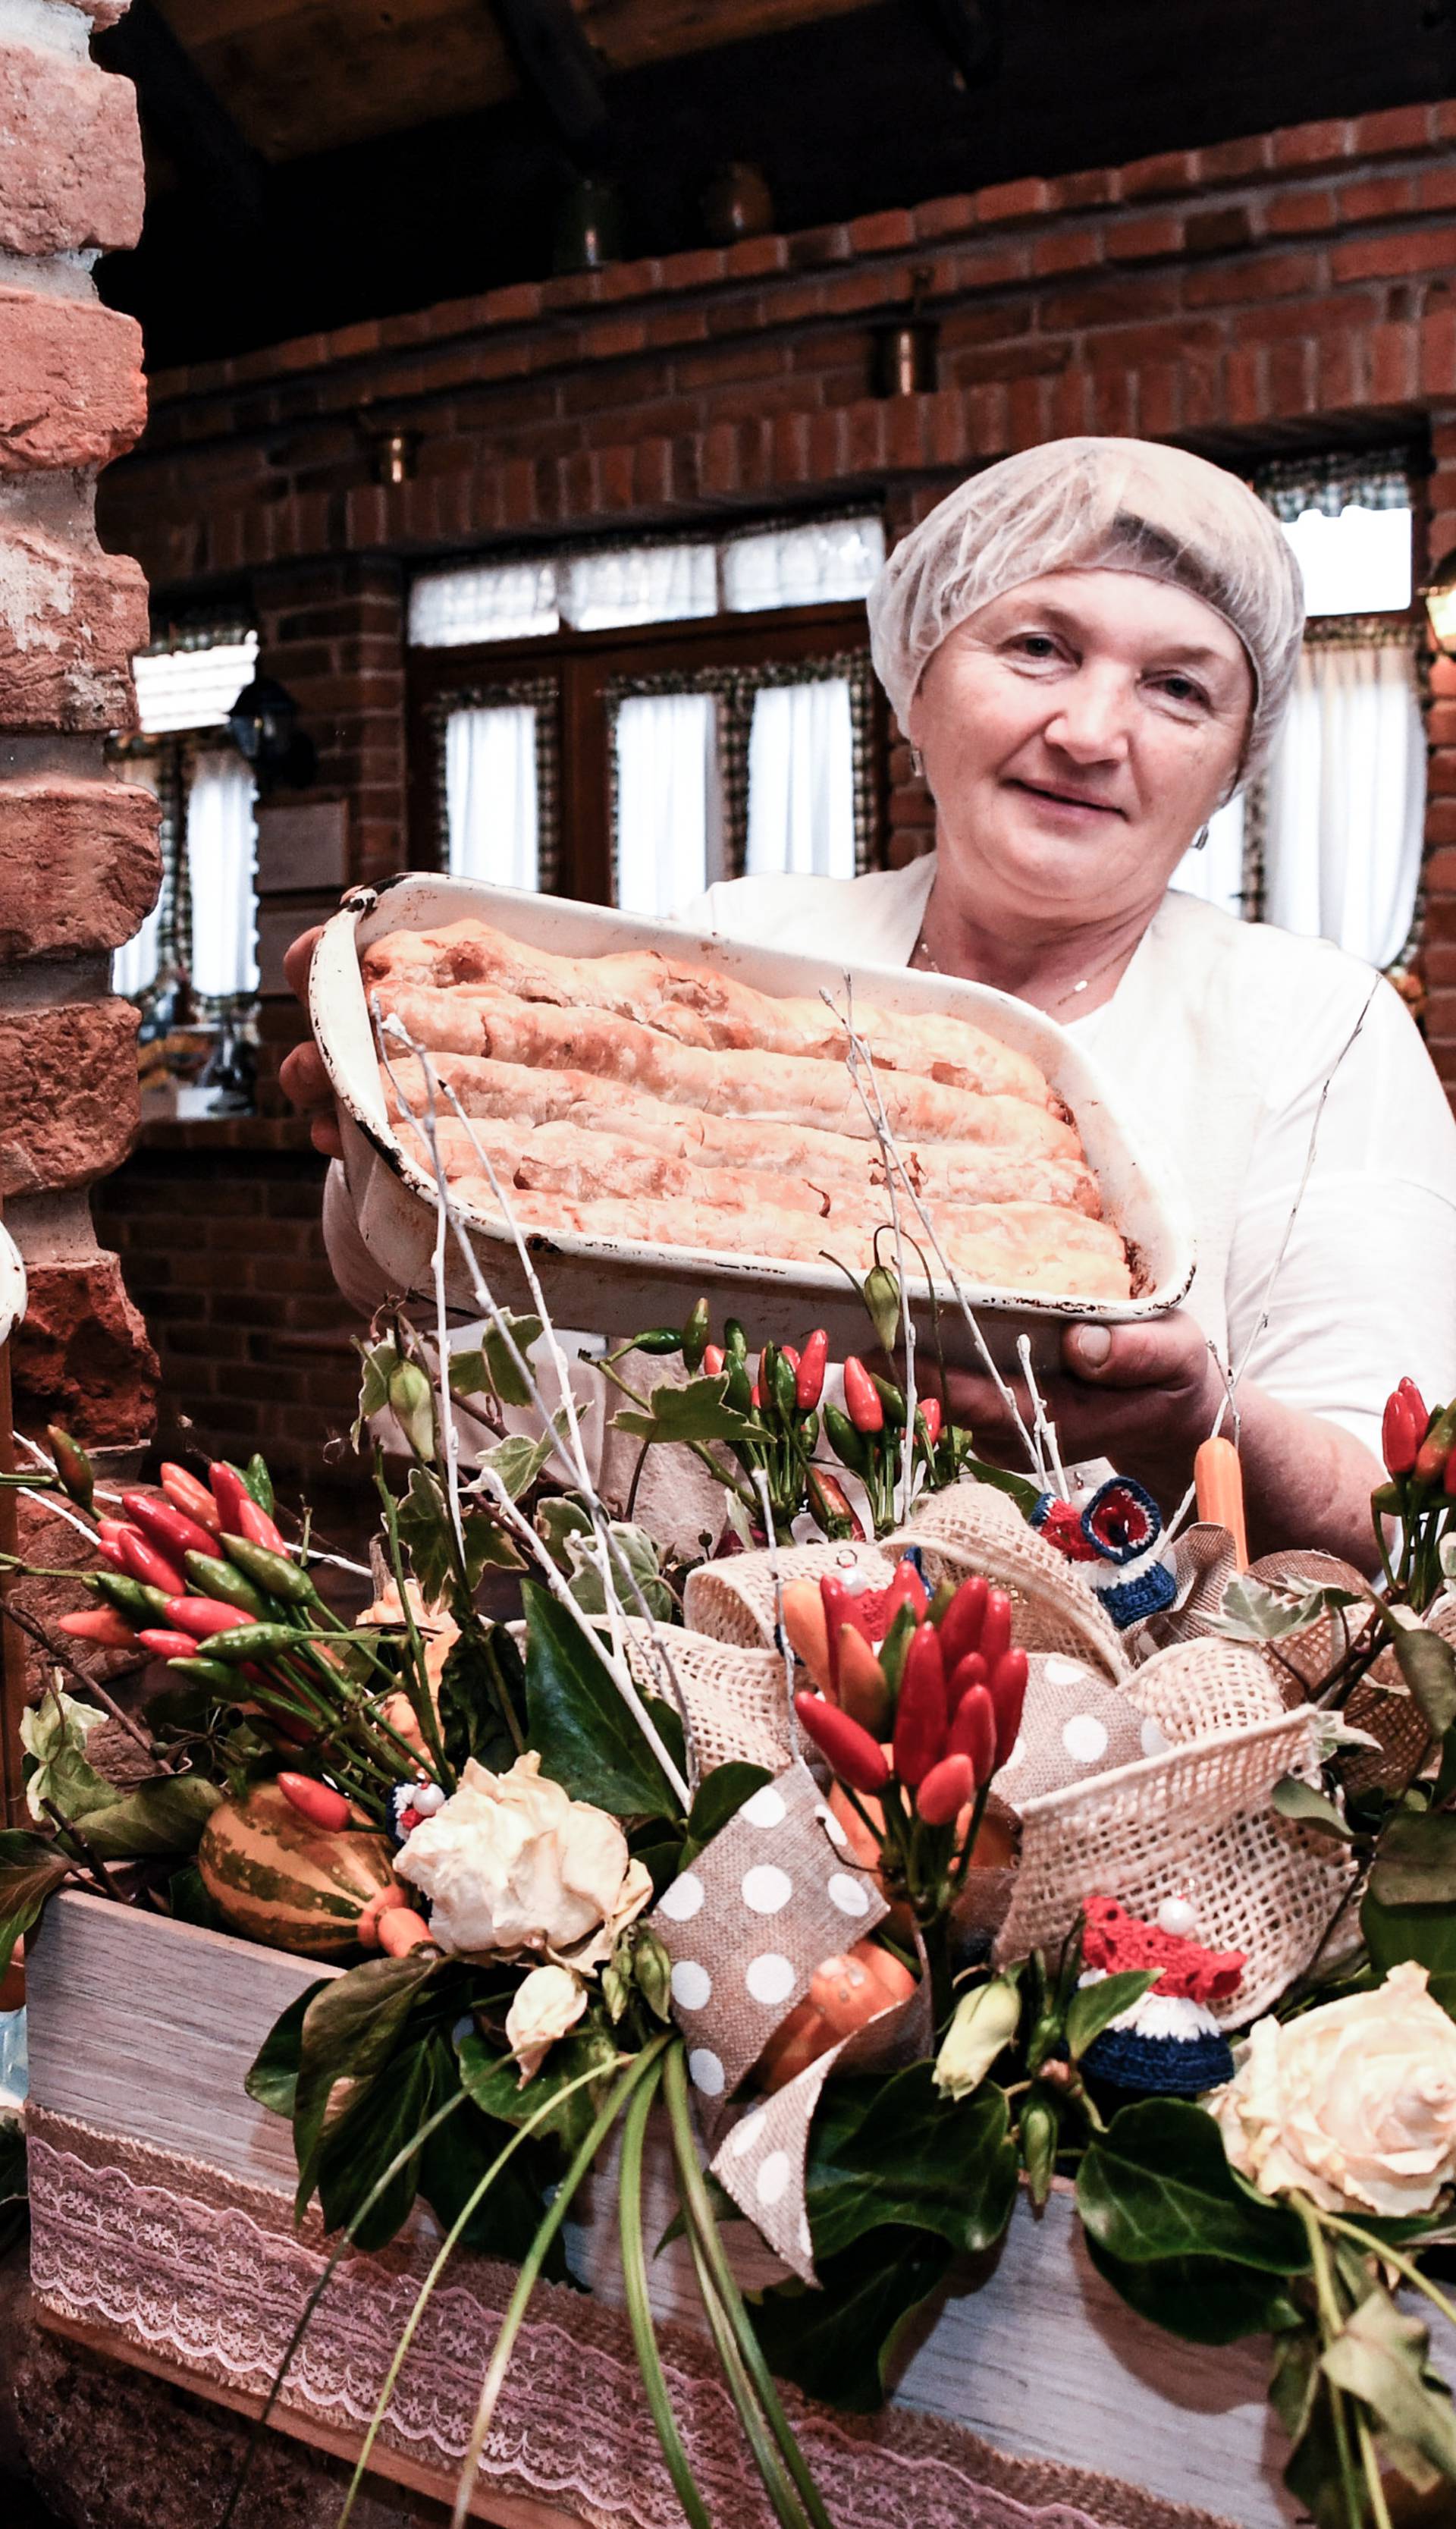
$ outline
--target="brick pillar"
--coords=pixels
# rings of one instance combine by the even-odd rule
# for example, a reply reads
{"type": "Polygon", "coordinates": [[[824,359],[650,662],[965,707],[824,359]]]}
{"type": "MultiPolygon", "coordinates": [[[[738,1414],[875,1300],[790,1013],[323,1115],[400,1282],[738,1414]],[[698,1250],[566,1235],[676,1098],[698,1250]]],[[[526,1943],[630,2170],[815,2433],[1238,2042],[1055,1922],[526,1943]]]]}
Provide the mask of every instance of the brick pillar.
{"type": "MultiPolygon", "coordinates": [[[[15,1414],[23,1428],[62,1420],[92,1446],[135,1446],[151,1431],[156,1364],[113,1256],[97,1247],[87,1188],[130,1148],[137,1111],[134,1012],[109,993],[109,957],[154,902],[160,873],[151,801],[109,778],[102,758],[106,733],[135,724],[130,656],[147,640],[146,585],[136,562],[102,552],[93,526],[96,472],[139,436],[145,416],[138,327],[100,305],[89,272],[95,250],[134,245],[142,220],[142,166],[134,90],[89,61],[90,28],[120,17],[127,0],[0,0],[0,1203],[29,1268],[29,1313],[11,1349],[15,1414]]],[[[47,1548],[61,1523],[45,1521],[47,1548]]]]}
{"type": "MultiPolygon", "coordinates": [[[[1425,870],[1426,919],[1421,962],[1429,989],[1427,1024],[1429,1049],[1447,1091],[1456,1098],[1456,661],[1437,656],[1430,667],[1431,699],[1428,725],[1429,744],[1425,870]]],[[[1456,410],[1432,413],[1433,471],[1429,485],[1429,541],[1427,566],[1433,566],[1456,547],[1456,410]]]]}

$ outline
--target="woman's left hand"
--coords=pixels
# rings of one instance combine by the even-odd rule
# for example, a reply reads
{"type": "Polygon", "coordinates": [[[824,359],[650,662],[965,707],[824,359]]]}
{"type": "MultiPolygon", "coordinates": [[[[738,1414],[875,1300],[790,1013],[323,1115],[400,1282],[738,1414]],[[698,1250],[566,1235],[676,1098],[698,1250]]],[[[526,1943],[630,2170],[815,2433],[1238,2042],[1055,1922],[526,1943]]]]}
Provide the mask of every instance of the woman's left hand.
{"type": "MultiPolygon", "coordinates": [[[[1194,1451],[1213,1429],[1225,1389],[1202,1328],[1186,1311],[1145,1322],[1111,1326],[1074,1323],[1062,1335],[1060,1371],[1039,1376],[1038,1383],[1064,1465],[1100,1456],[1146,1483],[1167,1510],[1177,1503],[1191,1480],[1194,1451]]],[[[994,1383],[984,1372],[949,1371],[946,1409],[952,1422],[970,1429],[976,1456],[1025,1472],[1025,1449],[994,1383]]],[[[1010,1382],[1030,1425],[1029,1403],[1018,1377],[1010,1382]]]]}

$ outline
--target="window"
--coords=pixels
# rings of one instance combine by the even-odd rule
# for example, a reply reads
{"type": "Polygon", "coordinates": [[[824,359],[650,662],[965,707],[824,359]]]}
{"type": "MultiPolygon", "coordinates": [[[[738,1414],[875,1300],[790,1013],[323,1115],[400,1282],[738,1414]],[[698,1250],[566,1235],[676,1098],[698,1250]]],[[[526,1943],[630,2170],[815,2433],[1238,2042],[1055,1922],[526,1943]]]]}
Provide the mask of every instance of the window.
{"type": "Polygon", "coordinates": [[[720,878],[783,870],[849,876],[877,859],[884,714],[869,663],[862,599],[885,557],[880,518],[857,515],[756,527],[724,538],[604,548],[433,572],[416,581],[410,605],[414,859],[508,886],[566,890],[654,918],[674,914],[720,878]]]}
{"type": "Polygon", "coordinates": [[[252,772],[225,734],[228,713],[255,672],[258,639],[250,627],[220,625],[177,632],[135,660],[140,731],[112,748],[119,777],[147,785],[158,796],[163,872],[160,898],[135,935],[113,956],[112,989],[139,1003],[146,1085],[174,1093],[226,1070],[231,1103],[242,1103],[247,1058],[239,1052],[259,980],[255,944],[255,801],[252,772]],[[150,1057],[165,1043],[165,1061],[150,1057]]]}
{"type": "Polygon", "coordinates": [[[1289,709],[1266,774],[1211,823],[1207,846],[1181,863],[1172,884],[1234,911],[1335,942],[1383,969],[1398,963],[1408,949],[1416,911],[1424,829],[1426,751],[1418,679],[1418,628],[1411,619],[1413,511],[1410,466],[1404,456],[1355,454],[1268,468],[1254,485],[1277,515],[1302,565],[1310,619],[1289,709]]]}

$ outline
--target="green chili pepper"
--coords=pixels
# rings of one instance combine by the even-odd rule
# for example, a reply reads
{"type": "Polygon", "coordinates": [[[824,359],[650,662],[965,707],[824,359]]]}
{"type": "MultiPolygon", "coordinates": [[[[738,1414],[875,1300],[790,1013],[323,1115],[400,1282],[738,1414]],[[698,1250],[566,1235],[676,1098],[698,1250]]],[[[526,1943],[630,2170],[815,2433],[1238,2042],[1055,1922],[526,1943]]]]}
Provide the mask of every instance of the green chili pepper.
{"type": "Polygon", "coordinates": [[[94,1492],[94,1472],[88,1454],[69,1433],[59,1426],[48,1426],[47,1430],[58,1478],[65,1492],[83,1509],[91,1508],[94,1492]]]}
{"type": "Polygon", "coordinates": [[[818,1438],[820,1420],[819,1413],[812,1409],[801,1416],[799,1426],[800,1442],[805,1456],[812,1456],[818,1438]]]}
{"type": "Polygon", "coordinates": [[[741,1356],[730,1354],[726,1361],[728,1383],[725,1402],[734,1411],[746,1416],[752,1409],[752,1384],[749,1378],[745,1363],[741,1356]]]}
{"type": "Polygon", "coordinates": [[[677,1354],[682,1348],[682,1335],[677,1328],[661,1326],[642,1331],[633,1338],[633,1349],[650,1356],[669,1356],[677,1354]]]}
{"type": "Polygon", "coordinates": [[[682,1358],[688,1371],[695,1373],[700,1368],[710,1335],[711,1322],[708,1299],[704,1296],[696,1302],[685,1322],[680,1339],[682,1358]]]}
{"type": "Polygon", "coordinates": [[[946,1579],[939,1583],[931,1598],[927,1614],[927,1621],[939,1628],[956,1593],[959,1584],[952,1580],[946,1579]]]}
{"type": "MultiPolygon", "coordinates": [[[[779,1352],[774,1359],[774,1395],[779,1413],[786,1425],[790,1422],[796,1408],[796,1374],[794,1367],[779,1352]]],[[[761,1389],[764,1384],[761,1373],[761,1389]]]]}
{"type": "Polygon", "coordinates": [[[879,1651],[880,1665],[891,1692],[897,1692],[910,1642],[919,1628],[918,1610],[908,1601],[902,1601],[896,1610],[879,1651]]]}
{"type": "Polygon", "coordinates": [[[892,1352],[899,1334],[901,1321],[900,1288],[896,1275],[889,1267],[876,1263],[862,1285],[864,1301],[881,1345],[886,1352],[892,1352]]]}
{"type": "Polygon", "coordinates": [[[170,1660],[167,1665],[170,1672],[207,1686],[229,1695],[236,1694],[239,1683],[236,1674],[221,1661],[199,1655],[194,1657],[170,1660]]]}
{"type": "Polygon", "coordinates": [[[871,1372],[872,1384],[881,1401],[887,1426],[896,1429],[903,1429],[906,1419],[905,1401],[901,1391],[890,1381],[871,1372]]]}
{"type": "Polygon", "coordinates": [[[243,1474],[243,1481],[252,1498],[270,1517],[274,1515],[276,1507],[275,1490],[267,1464],[261,1454],[255,1453],[249,1460],[243,1474]]]}
{"type": "Polygon", "coordinates": [[[108,1571],[89,1576],[92,1586],[118,1610],[138,1626],[153,1627],[166,1621],[167,1595],[161,1590],[139,1582],[129,1576],[108,1571]]]}
{"type": "Polygon", "coordinates": [[[317,1591],[309,1575],[287,1556],[238,1536],[227,1534],[221,1539],[230,1560],[256,1587],[284,1605],[300,1606],[317,1603],[317,1591]]]}
{"type": "Polygon", "coordinates": [[[870,1452],[868,1445],[843,1410],[833,1404],[826,1404],[823,1410],[825,1435],[839,1460],[855,1473],[863,1473],[869,1465],[870,1452]]]}
{"type": "Polygon", "coordinates": [[[1028,2174],[1029,2189],[1033,2203],[1039,2208],[1045,2204],[1050,2194],[1059,2139],[1059,2118],[1054,2103],[1040,2094],[1035,2094],[1025,2100],[1020,2119],[1020,2133],[1022,2156],[1028,2174]]]}
{"type": "Polygon", "coordinates": [[[728,1354],[739,1360],[746,1360],[748,1348],[746,1334],[741,1322],[734,1318],[728,1318],[725,1326],[725,1345],[728,1354]]]}
{"type": "Polygon", "coordinates": [[[233,1605],[260,1622],[277,1622],[277,1610],[269,1605],[250,1582],[232,1563],[215,1556],[189,1550],[184,1558],[188,1578],[196,1585],[202,1595],[233,1605]]]}
{"type": "Polygon", "coordinates": [[[246,1660],[267,1661],[297,1651],[301,1638],[294,1628],[282,1623],[261,1623],[243,1626],[209,1636],[210,1653],[230,1664],[246,1660]]]}

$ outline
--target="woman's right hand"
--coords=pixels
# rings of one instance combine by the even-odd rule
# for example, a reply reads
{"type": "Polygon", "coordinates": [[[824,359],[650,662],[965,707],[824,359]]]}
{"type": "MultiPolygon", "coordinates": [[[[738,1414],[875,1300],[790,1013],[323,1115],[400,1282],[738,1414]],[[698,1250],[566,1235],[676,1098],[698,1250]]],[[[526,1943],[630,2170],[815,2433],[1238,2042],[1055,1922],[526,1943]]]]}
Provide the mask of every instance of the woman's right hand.
{"type": "MultiPolygon", "coordinates": [[[[309,1120],[313,1146],[330,1157],[341,1157],[343,1146],[333,1089],[320,1051],[311,1037],[289,1051],[279,1068],[279,1086],[291,1104],[309,1120]]],[[[285,975],[291,989],[306,1010],[308,974],[322,926],[316,926],[298,937],[285,954],[285,975]]]]}

